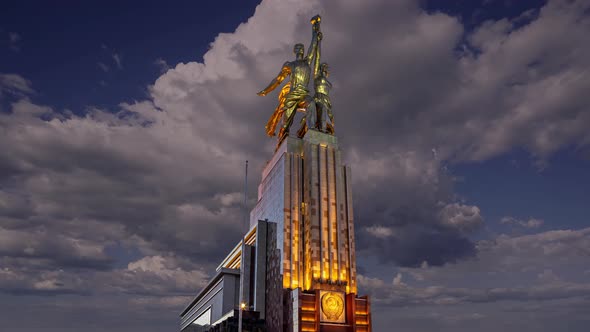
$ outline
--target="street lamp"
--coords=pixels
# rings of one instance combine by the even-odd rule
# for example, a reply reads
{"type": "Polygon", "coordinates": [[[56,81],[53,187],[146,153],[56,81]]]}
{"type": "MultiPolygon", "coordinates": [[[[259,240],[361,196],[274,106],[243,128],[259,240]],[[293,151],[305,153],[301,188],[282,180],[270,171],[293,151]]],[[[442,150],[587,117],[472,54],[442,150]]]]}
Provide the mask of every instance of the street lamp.
{"type": "Polygon", "coordinates": [[[240,305],[239,315],[238,330],[240,332],[242,332],[243,312],[246,308],[247,305],[246,302],[241,302],[240,305]]]}

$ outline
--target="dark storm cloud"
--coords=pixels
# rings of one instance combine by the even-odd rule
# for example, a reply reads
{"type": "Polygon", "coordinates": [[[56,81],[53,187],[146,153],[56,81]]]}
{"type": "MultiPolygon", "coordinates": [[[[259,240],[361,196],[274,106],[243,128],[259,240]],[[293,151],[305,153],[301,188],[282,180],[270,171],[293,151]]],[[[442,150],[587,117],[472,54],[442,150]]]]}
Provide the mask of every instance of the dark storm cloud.
{"type": "Polygon", "coordinates": [[[0,197],[0,228],[3,282],[1,288],[5,293],[35,295],[118,293],[138,294],[146,296],[186,294],[200,288],[207,276],[202,270],[204,266],[211,268],[224,253],[219,250],[219,245],[229,248],[238,237],[239,231],[231,224],[242,211],[236,201],[208,193],[211,172],[205,175],[182,159],[183,151],[171,158],[166,156],[167,148],[129,135],[128,131],[140,131],[143,127],[136,124],[135,120],[93,109],[84,117],[69,116],[65,119],[48,107],[39,107],[25,99],[13,104],[11,114],[1,115],[3,152],[2,163],[9,172],[4,174],[0,197]],[[147,256],[124,269],[114,268],[120,264],[111,250],[115,247],[134,249],[147,256]],[[174,252],[189,257],[199,257],[200,266],[186,262],[168,269],[157,254],[164,253],[167,261],[176,260],[174,252]],[[163,181],[161,170],[169,170],[168,179],[163,181]],[[201,227],[193,227],[196,219],[203,223],[201,227]],[[48,120],[39,119],[39,115],[48,115],[48,120]]]}
{"type": "Polygon", "coordinates": [[[108,267],[112,263],[112,259],[104,252],[104,247],[91,242],[80,239],[75,240],[69,237],[58,234],[53,234],[41,228],[32,231],[30,228],[25,231],[15,230],[0,229],[0,255],[10,257],[21,258],[42,259],[51,261],[55,268],[82,267],[87,267],[101,269],[108,267]]]}
{"type": "Polygon", "coordinates": [[[590,248],[590,228],[578,230],[552,231],[522,236],[501,235],[492,241],[481,241],[477,242],[478,256],[458,263],[437,267],[425,263],[418,267],[401,269],[390,283],[378,278],[360,277],[360,284],[373,295],[373,299],[382,304],[392,306],[423,305],[458,305],[472,303],[487,303],[509,301],[531,302],[536,301],[551,301],[563,299],[583,299],[587,306],[590,292],[590,285],[587,279],[579,275],[586,264],[586,254],[590,248]],[[504,279],[498,279],[497,274],[502,274],[504,279]],[[410,276],[408,280],[404,282],[404,276],[410,276]]]}
{"type": "Polygon", "coordinates": [[[94,266],[84,266],[80,264],[74,269],[67,264],[63,264],[58,267],[49,266],[46,259],[33,257],[17,258],[6,255],[0,261],[3,267],[0,271],[0,291],[10,294],[35,295],[40,296],[66,294],[91,295],[104,294],[129,294],[146,297],[161,297],[164,302],[168,297],[171,302],[176,297],[182,297],[204,286],[208,276],[193,264],[184,266],[175,256],[147,256],[136,261],[131,262],[124,268],[114,268],[107,270],[99,270],[94,266]]]}
{"type": "Polygon", "coordinates": [[[442,169],[438,160],[430,156],[426,157],[411,153],[391,153],[382,162],[364,165],[365,175],[354,176],[355,189],[354,198],[357,205],[356,213],[357,217],[356,222],[358,243],[357,249],[377,257],[383,262],[392,262],[404,266],[418,266],[425,261],[433,265],[439,265],[475,255],[475,246],[467,236],[479,227],[483,223],[478,207],[454,203],[447,203],[452,197],[452,177],[442,169]],[[392,183],[390,186],[378,185],[384,183],[392,183]],[[356,194],[360,190],[361,195],[356,194]]]}
{"type": "Polygon", "coordinates": [[[361,5],[342,4],[330,9],[336,21],[342,18],[351,29],[329,30],[345,23],[325,20],[325,53],[334,71],[334,102],[338,128],[346,127],[347,135],[342,137],[353,153],[354,176],[358,216],[357,227],[390,227],[393,236],[376,238],[368,232],[358,232],[360,248],[372,246],[371,253],[398,263],[416,265],[423,259],[440,264],[474,254],[474,246],[467,236],[481,224],[481,218],[467,227],[452,227],[444,221],[445,207],[454,204],[450,175],[445,174],[443,164],[430,160],[430,149],[435,148],[437,159],[450,161],[486,159],[522,145],[542,159],[568,142],[588,142],[587,129],[590,125],[587,111],[590,101],[584,93],[590,83],[587,75],[575,74],[587,71],[589,49],[583,41],[590,20],[581,14],[587,6],[582,2],[552,1],[538,15],[523,22],[522,18],[486,22],[471,32],[464,32],[458,20],[441,14],[427,14],[418,10],[408,1],[363,9],[361,5]],[[371,23],[380,29],[369,29],[362,18],[371,11],[371,23]],[[393,13],[397,16],[392,20],[384,13],[393,13]],[[350,40],[359,41],[351,48],[350,40]]]}
{"type": "MultiPolygon", "coordinates": [[[[365,241],[359,241],[359,246],[362,245],[361,252],[365,246],[373,256],[373,252],[383,252],[380,256],[381,261],[386,263],[391,262],[401,266],[418,266],[423,262],[428,262],[433,265],[440,265],[473,256],[476,253],[475,246],[468,238],[454,232],[419,226],[412,225],[410,226],[396,228],[396,236],[385,240],[375,240],[370,237],[358,237],[365,241]]],[[[414,222],[419,223],[423,221],[415,218],[414,222]]]]}
{"type": "MultiPolygon", "coordinates": [[[[31,109],[26,101],[13,105],[13,115],[3,117],[3,123],[8,125],[4,142],[7,148],[2,160],[14,171],[4,184],[12,186],[6,196],[18,197],[29,205],[30,214],[28,220],[45,221],[44,225],[58,232],[67,231],[72,221],[94,220],[123,225],[130,235],[139,234],[155,244],[164,241],[163,247],[186,249],[188,253],[202,253],[199,249],[205,247],[196,234],[188,219],[197,216],[204,220],[204,225],[215,225],[211,232],[224,232],[229,235],[238,233],[215,219],[233,219],[226,214],[237,209],[212,202],[205,188],[210,187],[212,180],[196,166],[194,170],[186,163],[179,159],[167,157],[164,146],[155,147],[150,151],[145,150],[140,137],[134,138],[127,136],[126,130],[139,131],[142,127],[135,127],[132,122],[96,110],[85,118],[55,119],[47,122],[33,116],[39,112],[23,112],[31,109]],[[167,169],[168,179],[164,181],[159,171],[167,169]],[[194,202],[208,202],[210,209],[194,202]],[[199,183],[192,173],[204,180],[199,183]],[[26,125],[24,132],[17,124],[26,125]],[[178,225],[188,223],[183,227],[178,225]]],[[[49,108],[43,112],[53,112],[49,108]]],[[[110,240],[122,240],[118,237],[110,240]]]]}
{"type": "MultiPolygon", "coordinates": [[[[31,83],[17,75],[1,75],[1,93],[20,100],[10,105],[8,114],[0,113],[0,233],[10,240],[2,243],[2,292],[30,294],[91,293],[98,309],[115,307],[125,313],[161,306],[176,312],[207,279],[217,262],[240,238],[244,212],[241,206],[244,160],[250,160],[251,182],[257,184],[260,171],[272,152],[274,141],[264,136],[263,127],[276,103],[276,95],[262,98],[255,95],[292,56],[294,42],[308,43],[310,36],[309,18],[318,12],[323,13],[324,57],[331,67],[336,128],[346,160],[352,167],[359,255],[408,267],[403,273],[427,280],[434,265],[447,270],[451,261],[461,269],[483,255],[503,268],[493,272],[502,275],[513,260],[502,258],[515,243],[500,236],[497,240],[503,247],[473,241],[470,237],[483,223],[484,212],[470,202],[457,201],[453,189],[453,175],[445,171],[445,163],[488,159],[520,146],[542,159],[567,144],[590,144],[587,93],[590,83],[587,73],[590,48],[586,42],[589,19],[581,14],[589,7],[583,2],[550,1],[534,18],[486,22],[467,32],[458,19],[445,14],[423,12],[414,1],[372,1],[307,2],[264,1],[253,16],[231,33],[218,34],[202,62],[179,63],[158,78],[150,88],[147,100],[122,103],[117,110],[91,109],[71,115],[31,101],[31,83]],[[136,252],[131,258],[111,253],[112,247],[136,252]],[[135,294],[122,301],[113,294],[135,294]]],[[[401,275],[393,281],[392,291],[376,296],[378,305],[412,303],[428,305],[512,299],[539,300],[556,290],[548,286],[526,290],[515,287],[490,294],[457,286],[426,290],[404,284],[401,275]]],[[[387,286],[381,279],[361,276],[361,285],[369,291],[387,286]]],[[[562,284],[573,293],[586,291],[577,281],[562,284]]],[[[533,266],[557,267],[532,254],[533,266]]],[[[561,243],[545,243],[542,250],[565,250],[561,243]]],[[[530,244],[531,252],[541,249],[530,244]]]]}
{"type": "Polygon", "coordinates": [[[392,306],[423,305],[454,305],[470,303],[484,303],[506,301],[520,301],[524,302],[557,300],[566,298],[587,297],[590,293],[590,285],[586,284],[572,283],[555,283],[551,285],[544,285],[528,287],[471,289],[467,288],[431,287],[420,288],[403,285],[393,286],[392,292],[381,292],[384,288],[392,287],[378,281],[370,281],[364,280],[365,285],[371,285],[369,286],[378,288],[371,290],[373,297],[377,303],[392,306]]]}

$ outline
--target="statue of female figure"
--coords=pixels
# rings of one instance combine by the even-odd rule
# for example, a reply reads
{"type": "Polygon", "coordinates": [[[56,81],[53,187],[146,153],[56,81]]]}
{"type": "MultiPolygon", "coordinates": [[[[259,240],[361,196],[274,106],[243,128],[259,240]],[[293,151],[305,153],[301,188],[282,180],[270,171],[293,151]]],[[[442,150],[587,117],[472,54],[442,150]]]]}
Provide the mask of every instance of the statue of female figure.
{"type": "Polygon", "coordinates": [[[302,122],[302,125],[298,132],[298,137],[302,138],[309,128],[330,134],[334,134],[334,122],[331,101],[329,95],[332,85],[328,80],[329,70],[327,63],[320,63],[321,55],[321,42],[323,38],[323,34],[318,31],[317,38],[317,45],[315,49],[313,74],[314,80],[314,87],[315,93],[313,97],[313,102],[316,107],[308,107],[306,117],[302,122]],[[330,122],[326,121],[328,117],[330,122]]]}
{"type": "Polygon", "coordinates": [[[327,63],[323,63],[319,66],[319,70],[314,79],[315,94],[313,98],[316,105],[317,119],[317,123],[316,127],[318,130],[332,134],[334,133],[334,120],[332,112],[332,107],[329,95],[329,92],[333,85],[328,81],[329,71],[327,63]],[[329,118],[330,122],[327,122],[326,116],[329,118]]]}

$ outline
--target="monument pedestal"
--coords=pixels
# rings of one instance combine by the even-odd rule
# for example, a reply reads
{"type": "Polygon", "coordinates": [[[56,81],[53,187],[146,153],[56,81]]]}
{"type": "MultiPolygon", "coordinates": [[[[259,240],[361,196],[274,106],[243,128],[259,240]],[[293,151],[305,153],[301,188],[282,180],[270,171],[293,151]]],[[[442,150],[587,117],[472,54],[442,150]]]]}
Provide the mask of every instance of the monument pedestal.
{"type": "Polygon", "coordinates": [[[303,290],[327,289],[349,293],[356,293],[356,263],[354,255],[354,234],[350,171],[350,168],[342,164],[340,151],[336,137],[310,129],[303,139],[289,137],[282,143],[264,169],[258,191],[258,202],[251,214],[251,226],[259,220],[268,220],[277,223],[277,242],[277,248],[281,251],[282,259],[281,270],[284,288],[294,289],[299,287],[303,290]]]}
{"type": "Polygon", "coordinates": [[[181,328],[186,331],[212,324],[221,331],[240,320],[235,315],[236,310],[244,310],[257,317],[250,325],[264,322],[267,331],[295,331],[338,332],[371,331],[370,304],[368,297],[357,297],[356,268],[350,168],[343,164],[337,138],[331,135],[310,129],[302,139],[290,137],[286,138],[263,170],[258,192],[258,202],[251,212],[250,229],[218,267],[216,276],[181,314],[181,328]]]}
{"type": "Polygon", "coordinates": [[[272,280],[267,279],[267,289],[276,289],[282,286],[283,292],[272,291],[272,299],[266,299],[266,318],[272,320],[275,329],[281,320],[287,331],[299,331],[305,326],[305,331],[365,331],[362,319],[358,318],[353,307],[358,303],[368,303],[368,298],[357,298],[356,268],[350,167],[343,165],[337,137],[314,130],[309,130],[302,139],[291,137],[286,138],[262,171],[262,179],[258,188],[258,202],[250,216],[252,226],[259,220],[267,220],[276,223],[277,232],[272,240],[276,247],[276,255],[268,254],[267,266],[277,266],[279,270],[269,274],[275,276],[272,280]]]}

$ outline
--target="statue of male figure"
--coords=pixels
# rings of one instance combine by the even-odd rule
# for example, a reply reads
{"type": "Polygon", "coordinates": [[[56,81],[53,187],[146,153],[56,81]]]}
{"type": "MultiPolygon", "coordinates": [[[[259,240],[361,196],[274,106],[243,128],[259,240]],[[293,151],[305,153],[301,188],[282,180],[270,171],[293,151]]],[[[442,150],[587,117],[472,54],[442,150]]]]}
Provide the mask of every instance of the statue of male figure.
{"type": "Polygon", "coordinates": [[[287,76],[291,76],[289,82],[283,87],[279,96],[279,104],[265,127],[266,131],[269,136],[274,136],[277,124],[279,119],[284,115],[283,124],[279,132],[278,143],[277,148],[288,135],[290,127],[298,108],[302,108],[306,109],[315,107],[315,103],[309,93],[308,86],[311,75],[311,66],[316,50],[318,42],[318,33],[320,33],[320,23],[321,17],[317,14],[311,21],[313,27],[311,44],[308,50],[307,56],[304,56],[304,46],[299,43],[294,46],[294,52],[297,59],[285,63],[277,77],[272,80],[266,88],[256,94],[264,96],[269,92],[275,89],[287,76]]]}

